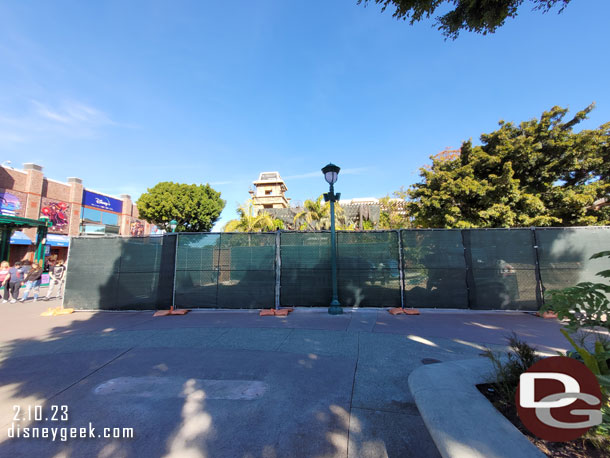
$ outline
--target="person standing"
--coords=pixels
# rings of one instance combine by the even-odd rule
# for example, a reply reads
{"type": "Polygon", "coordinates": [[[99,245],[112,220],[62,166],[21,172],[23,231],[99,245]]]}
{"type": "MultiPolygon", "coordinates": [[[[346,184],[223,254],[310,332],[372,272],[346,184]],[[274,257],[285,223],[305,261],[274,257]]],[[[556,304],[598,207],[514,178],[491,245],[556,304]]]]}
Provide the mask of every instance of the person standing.
{"type": "Polygon", "coordinates": [[[0,285],[4,288],[3,293],[3,298],[2,303],[7,303],[9,298],[9,291],[10,269],[10,264],[6,261],[2,261],[0,264],[0,285]]]}
{"type": "Polygon", "coordinates": [[[50,278],[49,288],[44,300],[47,300],[51,297],[52,293],[56,286],[58,287],[57,298],[61,298],[62,293],[63,281],[66,269],[63,263],[63,260],[58,260],[54,266],[49,270],[50,278]]]}
{"type": "Polygon", "coordinates": [[[24,278],[31,269],[32,268],[32,264],[31,261],[27,260],[25,260],[22,262],[22,266],[23,274],[24,278]]]}
{"type": "Polygon", "coordinates": [[[57,254],[53,254],[46,258],[45,259],[45,267],[44,271],[51,272],[57,261],[57,254]]]}
{"type": "Polygon", "coordinates": [[[30,291],[33,290],[34,295],[33,302],[37,301],[41,282],[41,278],[43,271],[39,264],[34,264],[29,272],[25,276],[24,280],[26,286],[23,298],[19,300],[24,303],[28,298],[30,291]]]}
{"type": "Polygon", "coordinates": [[[10,268],[9,271],[10,278],[9,279],[9,288],[12,299],[9,301],[12,303],[16,303],[18,299],[21,285],[22,285],[24,277],[22,263],[19,261],[14,264],[14,267],[10,268]]]}

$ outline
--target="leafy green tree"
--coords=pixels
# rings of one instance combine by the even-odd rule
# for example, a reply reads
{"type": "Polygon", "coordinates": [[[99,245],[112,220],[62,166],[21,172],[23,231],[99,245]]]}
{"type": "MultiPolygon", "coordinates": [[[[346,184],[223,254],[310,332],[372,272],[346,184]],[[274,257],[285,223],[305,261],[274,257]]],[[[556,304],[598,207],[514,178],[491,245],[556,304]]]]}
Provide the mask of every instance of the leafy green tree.
{"type": "Polygon", "coordinates": [[[171,231],[169,224],[172,219],[178,221],[177,232],[209,232],[219,217],[225,205],[225,201],[221,199],[221,193],[216,191],[208,185],[185,184],[170,182],[161,182],[141,195],[137,202],[137,206],[140,218],[167,231],[171,231]]]}
{"type": "Polygon", "coordinates": [[[409,190],[410,201],[407,206],[418,227],[442,227],[449,228],[602,225],[610,223],[610,207],[600,207],[592,204],[607,197],[610,193],[608,178],[610,174],[610,122],[596,129],[573,132],[573,128],[586,118],[594,104],[577,113],[570,121],[562,122],[568,110],[557,106],[542,114],[540,120],[535,119],[517,125],[500,121],[500,128],[492,133],[481,135],[482,146],[473,146],[471,141],[464,142],[459,152],[452,154],[443,153],[432,157],[432,165],[419,169],[422,180],[409,190]]]}
{"type": "Polygon", "coordinates": [[[391,198],[389,195],[380,199],[381,209],[380,214],[380,218],[378,226],[379,229],[399,229],[411,227],[411,219],[408,214],[405,199],[408,193],[402,189],[393,193],[394,198],[391,198]]]}
{"type": "Polygon", "coordinates": [[[256,212],[252,204],[251,199],[247,203],[238,207],[237,212],[239,216],[239,219],[229,221],[224,228],[224,232],[267,232],[285,228],[282,220],[273,217],[266,212],[256,212]]]}
{"type": "MultiPolygon", "coordinates": [[[[307,199],[304,203],[303,210],[296,214],[294,218],[294,226],[299,230],[325,230],[330,229],[330,202],[322,202],[324,195],[320,195],[315,201],[307,199]]],[[[354,230],[347,225],[344,211],[336,201],[335,208],[336,229],[341,230],[354,230]]]]}
{"type": "MultiPolygon", "coordinates": [[[[507,18],[513,18],[517,16],[519,10],[525,0],[358,0],[358,4],[373,2],[381,5],[384,12],[388,7],[395,8],[393,17],[404,20],[409,19],[411,25],[424,19],[428,19],[439,10],[444,11],[450,9],[442,15],[435,17],[438,28],[447,38],[456,39],[461,31],[465,30],[483,34],[494,33],[498,27],[502,26],[507,18]]],[[[531,0],[527,3],[532,4],[535,9],[547,12],[556,5],[560,6],[559,13],[563,10],[571,0],[531,0]]]]}

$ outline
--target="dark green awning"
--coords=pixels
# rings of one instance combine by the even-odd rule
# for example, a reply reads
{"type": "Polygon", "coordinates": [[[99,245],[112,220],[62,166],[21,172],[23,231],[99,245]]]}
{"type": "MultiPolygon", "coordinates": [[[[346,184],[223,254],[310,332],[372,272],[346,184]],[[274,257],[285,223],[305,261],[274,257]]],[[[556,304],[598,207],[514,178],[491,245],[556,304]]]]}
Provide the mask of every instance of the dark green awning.
{"type": "Polygon", "coordinates": [[[22,228],[45,227],[49,225],[48,219],[43,220],[39,220],[33,219],[14,216],[4,215],[0,215],[0,228],[13,228],[17,227],[22,228]]]}

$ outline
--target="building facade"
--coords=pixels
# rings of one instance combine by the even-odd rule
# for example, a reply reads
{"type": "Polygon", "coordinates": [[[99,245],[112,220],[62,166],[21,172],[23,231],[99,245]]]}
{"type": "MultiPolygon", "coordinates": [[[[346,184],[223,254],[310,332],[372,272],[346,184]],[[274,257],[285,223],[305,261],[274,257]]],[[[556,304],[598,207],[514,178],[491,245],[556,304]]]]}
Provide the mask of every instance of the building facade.
{"type": "Polygon", "coordinates": [[[290,205],[290,199],[286,198],[285,195],[287,188],[284,181],[278,172],[261,172],[257,181],[253,181],[254,189],[249,191],[252,201],[253,207],[257,212],[264,209],[275,209],[288,208],[290,205]]]}
{"type": "MultiPolygon", "coordinates": [[[[298,229],[295,224],[294,219],[304,208],[300,205],[290,205],[290,198],[284,196],[288,188],[278,172],[261,172],[258,179],[253,182],[254,188],[249,191],[255,212],[265,211],[275,218],[282,219],[285,229],[290,230],[298,229]]],[[[379,224],[381,211],[387,211],[380,199],[373,197],[367,197],[342,200],[338,203],[342,208],[347,224],[362,230],[368,221],[374,228],[379,224]]],[[[393,198],[389,201],[394,203],[400,211],[404,211],[404,200],[393,198]]]]}
{"type": "MultiPolygon", "coordinates": [[[[155,227],[138,218],[137,208],[129,195],[111,196],[85,188],[81,179],[74,177],[69,177],[65,183],[45,177],[41,166],[27,162],[20,171],[11,167],[0,166],[0,213],[34,219],[47,217],[51,223],[45,249],[46,255],[54,259],[66,259],[69,245],[69,237],[83,234],[104,235],[143,236],[155,231],[155,227]]],[[[15,232],[11,238],[10,263],[20,260],[33,260],[36,229],[25,229],[21,232],[15,232]]]]}

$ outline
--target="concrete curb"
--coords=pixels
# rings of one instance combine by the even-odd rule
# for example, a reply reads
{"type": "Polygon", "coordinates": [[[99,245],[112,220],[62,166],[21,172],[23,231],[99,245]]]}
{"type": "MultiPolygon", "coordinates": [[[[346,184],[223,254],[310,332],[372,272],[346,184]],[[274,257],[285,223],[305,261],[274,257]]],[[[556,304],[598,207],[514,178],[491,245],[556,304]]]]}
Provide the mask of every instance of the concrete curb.
{"type": "Polygon", "coordinates": [[[477,389],[475,385],[492,381],[494,377],[491,361],[482,359],[465,360],[422,366],[412,372],[408,380],[410,390],[426,426],[441,455],[446,458],[498,458],[502,457],[511,458],[545,458],[544,454],[534,445],[497,410],[477,389]]]}

